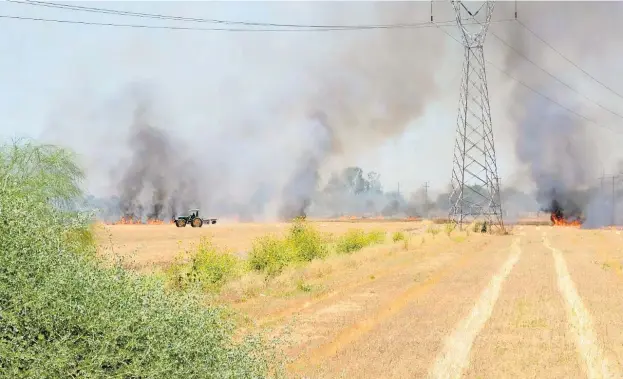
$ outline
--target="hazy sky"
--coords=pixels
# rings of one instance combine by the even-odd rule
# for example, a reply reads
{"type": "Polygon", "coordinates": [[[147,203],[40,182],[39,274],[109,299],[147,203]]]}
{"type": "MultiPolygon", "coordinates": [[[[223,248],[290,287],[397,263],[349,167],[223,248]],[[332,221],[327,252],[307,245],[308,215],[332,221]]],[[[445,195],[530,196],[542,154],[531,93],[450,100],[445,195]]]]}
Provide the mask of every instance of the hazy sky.
{"type": "MultiPolygon", "coordinates": [[[[50,23],[0,19],[0,112],[2,119],[0,130],[2,137],[19,136],[39,137],[53,135],[55,140],[66,139],[71,146],[79,145],[81,138],[96,135],[106,138],[117,129],[107,127],[103,103],[110,105],[119,89],[134,82],[155,83],[168,94],[169,118],[178,126],[180,135],[192,136],[192,126],[212,112],[210,107],[218,108],[211,125],[227,121],[222,115],[225,107],[234,107],[226,92],[214,87],[215,78],[231,78],[231,85],[248,91],[249,95],[230,113],[252,116],[267,110],[256,109],[264,94],[251,90],[259,82],[261,88],[271,88],[271,80],[288,81],[288,86],[295,87],[301,78],[286,75],[278,79],[265,75],[299,63],[313,64],[314,56],[300,56],[306,44],[320,45],[333,43],[356,33],[361,38],[372,31],[309,33],[237,33],[213,31],[150,30],[50,23]],[[68,134],[65,129],[53,130],[60,118],[65,122],[82,123],[80,128],[68,134]],[[291,56],[283,55],[283,46],[297,46],[291,56]],[[210,92],[210,105],[198,101],[210,92]],[[270,55],[271,48],[282,53],[270,55]]],[[[367,171],[378,171],[386,188],[396,187],[399,181],[403,190],[414,190],[428,180],[433,188],[442,188],[449,184],[463,49],[449,38],[443,38],[445,51],[441,57],[429,56],[422,50],[422,59],[438,61],[439,71],[435,73],[441,93],[427,106],[424,116],[414,120],[404,133],[392,136],[375,148],[366,149],[344,159],[340,164],[358,164],[367,171]]],[[[347,15],[327,17],[335,4],[236,2],[135,2],[92,2],[71,4],[191,17],[232,19],[287,23],[328,23],[343,19],[353,24],[377,23],[369,9],[358,13],[356,5],[351,4],[347,15]]],[[[577,27],[566,29],[563,12],[558,19],[524,21],[588,71],[623,92],[620,51],[593,51],[587,55],[575,47],[572,33],[580,33],[578,42],[586,49],[599,33],[608,34],[614,20],[604,20],[601,30],[584,30],[577,27]]],[[[504,104],[511,84],[504,75],[492,68],[488,70],[493,121],[500,177],[515,181],[519,171],[504,104]]],[[[73,12],[2,2],[0,13],[20,16],[121,23],[158,24],[147,19],[73,12]]],[[[623,101],[597,86],[550,50],[539,62],[581,87],[586,94],[623,113],[623,101]]],[[[562,87],[551,91],[558,100],[599,120],[623,131],[623,122],[591,104],[578,106],[583,100],[562,87]]],[[[486,46],[486,56],[499,67],[504,67],[504,58],[509,50],[489,36],[486,46]]],[[[600,153],[610,155],[616,145],[621,146],[622,136],[604,131],[604,147],[600,153]]],[[[403,22],[425,22],[429,20],[428,5],[424,4],[418,14],[404,15],[403,22]]],[[[521,78],[535,87],[552,79],[534,69],[532,75],[521,78]]],[[[437,22],[451,19],[450,4],[435,4],[437,22]]],[[[497,8],[494,19],[512,19],[512,8],[508,3],[497,8]]],[[[405,29],[394,33],[422,33],[443,33],[439,30],[405,29]]],[[[106,154],[87,156],[89,151],[80,151],[86,161],[105,159],[106,154]]],[[[491,31],[502,34],[509,24],[492,25],[491,31]]],[[[609,170],[613,163],[605,157],[604,169],[609,170]]],[[[205,23],[192,26],[211,27],[205,23]]],[[[457,30],[447,28],[456,36],[457,30]]]]}

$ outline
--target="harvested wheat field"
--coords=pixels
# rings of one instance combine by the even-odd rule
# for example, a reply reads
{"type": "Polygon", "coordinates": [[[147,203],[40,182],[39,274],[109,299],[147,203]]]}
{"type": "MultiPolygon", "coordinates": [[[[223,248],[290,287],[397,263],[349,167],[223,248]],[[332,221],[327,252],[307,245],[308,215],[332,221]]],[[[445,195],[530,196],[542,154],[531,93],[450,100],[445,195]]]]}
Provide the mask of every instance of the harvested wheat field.
{"type": "MultiPolygon", "coordinates": [[[[231,306],[241,315],[243,330],[260,330],[283,341],[282,348],[290,360],[287,367],[288,377],[343,378],[623,378],[623,243],[623,234],[613,230],[582,230],[575,227],[517,225],[509,235],[488,235],[466,231],[461,232],[427,222],[371,222],[309,222],[312,228],[331,235],[327,254],[308,262],[286,265],[273,274],[255,270],[239,271],[209,290],[211,300],[231,306]],[[352,228],[361,229],[361,234],[384,231],[384,237],[344,254],[346,236],[352,228]]],[[[103,254],[135,251],[133,267],[141,271],[166,270],[179,251],[199,242],[201,236],[210,236],[214,246],[226,247],[241,262],[250,259],[254,239],[270,234],[282,237],[288,234],[291,224],[246,224],[216,225],[199,229],[178,229],[171,225],[130,225],[110,226],[99,231],[103,254]]]]}

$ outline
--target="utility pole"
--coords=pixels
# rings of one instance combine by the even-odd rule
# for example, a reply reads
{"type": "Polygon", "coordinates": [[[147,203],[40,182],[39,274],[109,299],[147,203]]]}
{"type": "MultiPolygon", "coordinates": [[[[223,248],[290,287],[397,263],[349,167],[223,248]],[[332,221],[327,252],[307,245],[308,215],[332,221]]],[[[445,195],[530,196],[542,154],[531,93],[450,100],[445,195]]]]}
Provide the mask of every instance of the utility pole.
{"type": "Polygon", "coordinates": [[[457,124],[457,131],[453,157],[452,186],[450,197],[450,211],[449,218],[460,227],[476,219],[483,219],[489,226],[504,229],[496,157],[494,145],[488,88],[487,83],[483,46],[494,6],[494,1],[486,1],[479,7],[460,0],[451,0],[455,12],[457,24],[461,33],[464,47],[464,59],[457,124]],[[466,3],[470,4],[473,9],[469,9],[466,3]]]}
{"type": "Polygon", "coordinates": [[[616,224],[616,213],[615,194],[615,176],[612,176],[612,226],[615,226],[616,224]]]}
{"type": "Polygon", "coordinates": [[[603,174],[600,178],[601,184],[601,193],[605,198],[604,184],[604,180],[609,179],[611,180],[611,216],[610,214],[611,224],[609,225],[613,226],[616,225],[616,202],[615,179],[618,179],[622,174],[607,176],[603,174]]]}
{"type": "Polygon", "coordinates": [[[429,207],[428,196],[428,189],[429,185],[427,180],[424,185],[425,193],[425,217],[428,218],[429,207]]]}

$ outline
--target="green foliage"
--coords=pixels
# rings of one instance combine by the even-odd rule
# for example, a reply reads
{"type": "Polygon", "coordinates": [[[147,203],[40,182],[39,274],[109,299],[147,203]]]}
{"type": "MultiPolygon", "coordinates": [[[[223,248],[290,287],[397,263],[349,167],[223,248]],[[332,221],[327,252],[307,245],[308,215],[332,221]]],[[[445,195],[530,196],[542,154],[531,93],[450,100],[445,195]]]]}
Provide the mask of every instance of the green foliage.
{"type": "Polygon", "coordinates": [[[248,261],[251,268],[258,271],[264,271],[270,276],[276,275],[282,272],[283,268],[291,264],[296,263],[309,262],[315,259],[320,259],[325,258],[328,254],[328,247],[326,239],[313,227],[305,221],[301,219],[295,219],[286,237],[284,238],[278,238],[274,236],[267,236],[261,237],[254,241],[253,247],[248,261]]]}
{"type": "Polygon", "coordinates": [[[167,270],[167,275],[170,282],[177,288],[182,289],[186,289],[194,285],[199,285],[204,291],[214,292],[218,291],[229,280],[236,276],[239,272],[240,264],[239,259],[232,255],[226,251],[220,251],[212,242],[208,237],[201,237],[199,244],[194,251],[190,252],[190,262],[184,262],[183,256],[178,257],[174,263],[167,270]]]}
{"type": "Polygon", "coordinates": [[[445,233],[450,237],[452,233],[455,229],[456,228],[456,224],[451,222],[447,222],[449,223],[445,223],[444,228],[445,233]]]}
{"type": "Polygon", "coordinates": [[[255,240],[248,261],[250,268],[258,271],[262,271],[271,276],[279,274],[286,266],[295,261],[295,253],[288,244],[286,240],[273,236],[264,236],[255,240]]]}
{"type": "Polygon", "coordinates": [[[360,229],[351,229],[344,235],[338,238],[336,247],[337,253],[351,253],[360,250],[365,247],[384,242],[385,238],[385,232],[381,231],[372,231],[367,233],[360,229]]]}
{"type": "Polygon", "coordinates": [[[305,262],[309,262],[315,259],[320,259],[325,258],[328,254],[328,248],[326,241],[318,230],[302,220],[297,220],[292,226],[287,238],[287,242],[295,252],[295,256],[298,261],[305,262]]]}
{"type": "Polygon", "coordinates": [[[95,250],[96,245],[95,236],[93,228],[93,225],[73,225],[65,229],[63,235],[63,244],[67,250],[75,254],[81,254],[91,258],[95,257],[96,249],[95,250]]]}
{"type": "Polygon", "coordinates": [[[396,242],[405,240],[405,236],[404,232],[398,231],[392,235],[392,238],[393,242],[396,242]]]}
{"type": "Polygon", "coordinates": [[[67,152],[52,147],[17,143],[0,149],[0,211],[4,221],[0,223],[0,372],[5,377],[59,378],[72,377],[162,378],[201,377],[240,378],[265,377],[271,369],[272,358],[260,337],[249,337],[238,343],[233,340],[234,325],[223,309],[204,307],[201,299],[190,292],[167,294],[159,280],[130,273],[119,267],[106,268],[90,257],[75,252],[81,246],[87,246],[92,240],[88,233],[88,217],[75,217],[58,206],[58,201],[70,202],[77,195],[81,174],[67,152]]]}
{"type": "Polygon", "coordinates": [[[305,282],[304,280],[300,279],[297,282],[297,289],[302,292],[306,292],[308,293],[312,291],[313,290],[313,286],[305,282]]]}
{"type": "Polygon", "coordinates": [[[434,225],[433,226],[432,224],[428,226],[426,232],[433,235],[434,236],[438,234],[439,233],[439,229],[434,225]]]}

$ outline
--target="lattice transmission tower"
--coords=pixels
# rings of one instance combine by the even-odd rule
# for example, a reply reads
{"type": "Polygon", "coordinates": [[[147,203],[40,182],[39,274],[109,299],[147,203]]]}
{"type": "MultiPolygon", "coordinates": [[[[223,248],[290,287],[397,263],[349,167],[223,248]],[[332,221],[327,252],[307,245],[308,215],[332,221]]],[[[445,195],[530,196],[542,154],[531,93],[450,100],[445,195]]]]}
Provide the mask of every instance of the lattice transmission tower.
{"type": "Polygon", "coordinates": [[[502,216],[499,182],[493,136],[483,46],[487,30],[489,26],[494,6],[493,0],[480,3],[469,1],[467,6],[463,1],[451,1],[456,15],[456,21],[460,30],[464,47],[464,57],[457,124],[457,131],[454,151],[452,177],[452,190],[450,196],[450,219],[462,228],[464,224],[477,220],[487,222],[489,231],[494,227],[504,228],[502,216]]]}

